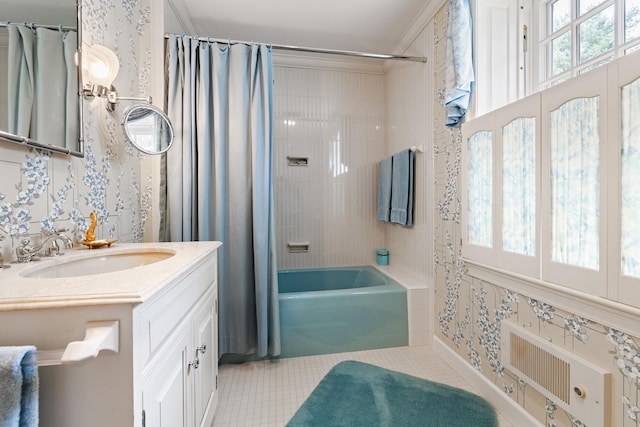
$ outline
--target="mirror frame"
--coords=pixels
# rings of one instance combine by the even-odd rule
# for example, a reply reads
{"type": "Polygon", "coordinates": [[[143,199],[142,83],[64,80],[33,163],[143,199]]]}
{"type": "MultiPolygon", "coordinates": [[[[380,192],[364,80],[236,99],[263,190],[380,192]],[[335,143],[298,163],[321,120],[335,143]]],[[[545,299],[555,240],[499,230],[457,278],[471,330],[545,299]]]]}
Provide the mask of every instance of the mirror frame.
{"type": "Polygon", "coordinates": [[[130,143],[138,150],[146,154],[153,155],[165,153],[170,149],[173,144],[175,137],[173,126],[168,116],[165,112],[151,104],[133,104],[127,108],[123,115],[122,125],[124,126],[125,135],[130,143]],[[161,116],[167,123],[170,136],[169,143],[164,149],[157,151],[152,151],[144,149],[137,144],[132,137],[127,127],[127,122],[129,117],[132,112],[141,108],[145,108],[151,110],[161,116]]]}
{"type": "Polygon", "coordinates": [[[51,144],[41,142],[27,137],[14,134],[0,130],[0,139],[15,143],[21,145],[51,152],[60,153],[82,158],[84,157],[84,141],[83,118],[83,110],[84,106],[82,92],[82,7],[81,0],[77,0],[76,4],[77,40],[77,46],[76,53],[77,57],[78,99],[78,150],[73,150],[51,144]]]}

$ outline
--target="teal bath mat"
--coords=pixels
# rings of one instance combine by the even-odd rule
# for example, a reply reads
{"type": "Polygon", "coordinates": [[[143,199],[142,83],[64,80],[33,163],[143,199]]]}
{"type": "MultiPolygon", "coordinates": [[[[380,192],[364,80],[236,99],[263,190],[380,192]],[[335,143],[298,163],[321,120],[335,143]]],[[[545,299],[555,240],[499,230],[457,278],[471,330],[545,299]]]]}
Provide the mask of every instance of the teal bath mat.
{"type": "Polygon", "coordinates": [[[325,376],[289,422],[286,427],[404,427],[419,426],[448,427],[498,427],[496,414],[492,406],[482,398],[467,391],[356,361],[346,361],[338,364],[325,376]]]}

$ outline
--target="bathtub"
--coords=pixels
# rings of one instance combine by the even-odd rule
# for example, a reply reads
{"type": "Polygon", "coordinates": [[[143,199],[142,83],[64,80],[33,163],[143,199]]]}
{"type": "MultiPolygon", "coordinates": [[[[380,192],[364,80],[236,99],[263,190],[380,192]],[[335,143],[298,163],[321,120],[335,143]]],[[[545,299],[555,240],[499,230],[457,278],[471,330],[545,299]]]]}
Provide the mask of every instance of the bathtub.
{"type": "Polygon", "coordinates": [[[286,270],[278,272],[282,357],[290,357],[364,350],[408,345],[408,322],[406,289],[401,285],[371,266],[316,269],[286,270]]]}

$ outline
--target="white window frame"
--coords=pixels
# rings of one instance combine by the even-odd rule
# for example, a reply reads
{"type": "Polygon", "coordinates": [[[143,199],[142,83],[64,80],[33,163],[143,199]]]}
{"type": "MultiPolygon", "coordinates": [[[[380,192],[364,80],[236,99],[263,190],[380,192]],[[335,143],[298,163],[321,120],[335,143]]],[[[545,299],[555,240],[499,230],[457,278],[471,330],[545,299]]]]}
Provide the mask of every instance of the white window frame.
{"type": "Polygon", "coordinates": [[[495,266],[531,277],[540,277],[540,256],[541,252],[540,235],[540,199],[541,195],[540,188],[541,160],[540,107],[540,94],[535,94],[531,96],[511,104],[507,107],[495,111],[496,123],[496,153],[493,159],[499,159],[495,174],[497,187],[494,191],[494,198],[496,205],[496,235],[493,239],[496,243],[496,259],[495,266]],[[535,166],[536,170],[535,197],[535,218],[535,253],[533,257],[504,250],[502,233],[504,220],[503,215],[503,193],[502,189],[503,175],[503,128],[519,117],[528,118],[534,118],[536,123],[535,128],[535,147],[536,157],[535,166]]]}
{"type": "MultiPolygon", "coordinates": [[[[461,170],[461,175],[463,188],[462,193],[463,195],[461,203],[462,207],[461,225],[463,246],[462,245],[463,256],[471,258],[488,265],[495,265],[496,261],[495,245],[496,243],[496,226],[495,221],[492,221],[492,233],[493,243],[492,247],[481,246],[469,243],[468,222],[468,183],[469,179],[468,174],[468,168],[464,167],[461,170]]],[[[473,120],[467,123],[463,127],[463,147],[461,156],[462,164],[467,166],[468,162],[468,147],[467,140],[474,134],[484,131],[492,132],[493,137],[492,150],[493,155],[492,164],[493,187],[492,210],[494,217],[496,212],[496,193],[497,189],[496,184],[495,139],[495,119],[494,115],[489,114],[473,120]]]]}
{"type": "Polygon", "coordinates": [[[605,66],[570,80],[557,87],[550,88],[541,93],[542,139],[545,143],[542,148],[541,190],[542,208],[541,212],[542,252],[542,280],[559,284],[597,296],[607,297],[607,230],[608,224],[607,217],[608,173],[607,175],[608,98],[607,94],[608,90],[607,74],[609,67],[605,66]],[[550,190],[551,186],[550,113],[565,103],[577,98],[591,98],[597,95],[599,99],[599,191],[599,207],[600,211],[599,224],[599,270],[587,269],[551,261],[551,197],[550,190]]]}
{"type": "Polygon", "coordinates": [[[608,147],[609,161],[609,175],[616,178],[611,180],[609,187],[609,207],[610,218],[608,232],[610,237],[608,250],[609,256],[608,262],[609,268],[608,280],[609,284],[608,294],[611,299],[635,306],[640,307],[640,278],[622,275],[621,248],[621,167],[620,163],[621,145],[621,96],[622,88],[628,84],[640,79],[640,51],[621,58],[616,61],[615,67],[611,66],[608,77],[609,93],[613,94],[609,106],[609,114],[613,118],[608,135],[608,140],[618,142],[608,147]]]}

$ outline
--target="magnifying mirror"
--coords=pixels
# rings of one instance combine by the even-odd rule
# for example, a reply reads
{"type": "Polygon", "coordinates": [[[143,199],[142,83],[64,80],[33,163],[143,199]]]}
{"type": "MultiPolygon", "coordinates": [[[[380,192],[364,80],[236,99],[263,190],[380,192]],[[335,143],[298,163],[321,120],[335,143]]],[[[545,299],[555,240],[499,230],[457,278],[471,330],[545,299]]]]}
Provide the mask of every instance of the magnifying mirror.
{"type": "Polygon", "coordinates": [[[150,154],[160,154],[165,152],[171,147],[174,137],[173,129],[168,117],[163,111],[151,105],[136,104],[128,108],[124,113],[124,117],[123,124],[127,138],[136,148],[145,153],[150,154]]]}

